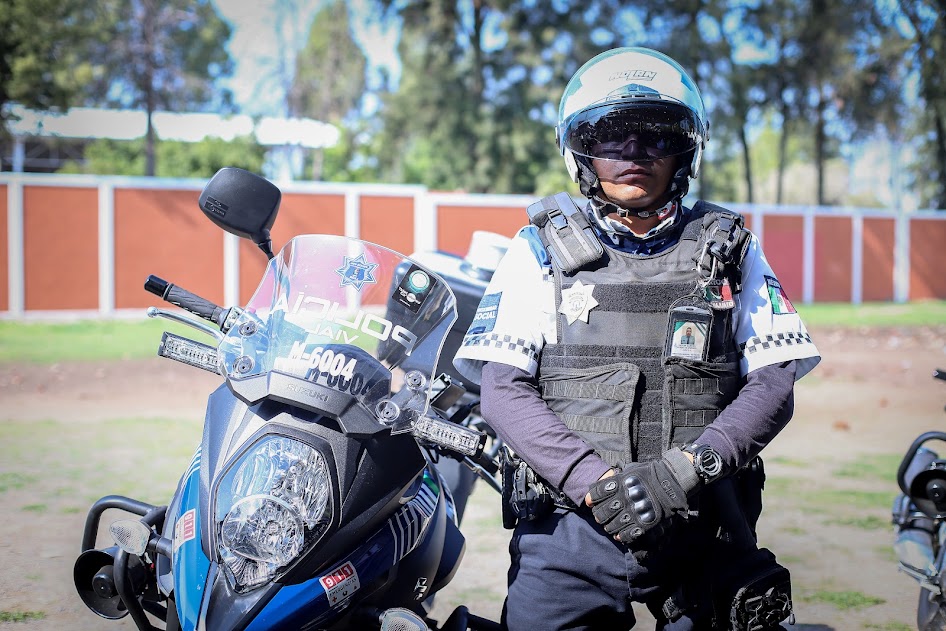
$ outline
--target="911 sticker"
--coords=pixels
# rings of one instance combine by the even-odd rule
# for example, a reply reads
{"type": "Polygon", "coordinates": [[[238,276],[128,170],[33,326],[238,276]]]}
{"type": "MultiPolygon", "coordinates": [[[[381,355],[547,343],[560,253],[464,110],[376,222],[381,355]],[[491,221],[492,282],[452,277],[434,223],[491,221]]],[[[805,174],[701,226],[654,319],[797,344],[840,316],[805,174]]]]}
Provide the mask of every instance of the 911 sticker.
{"type": "Polygon", "coordinates": [[[325,590],[330,604],[335,605],[345,600],[353,595],[356,591],[360,589],[360,584],[357,573],[351,562],[347,562],[333,570],[328,574],[318,579],[325,590]]]}
{"type": "Polygon", "coordinates": [[[175,524],[173,542],[173,551],[176,551],[184,543],[196,537],[196,510],[192,509],[182,514],[175,524]]]}
{"type": "Polygon", "coordinates": [[[777,279],[769,276],[765,276],[769,296],[773,314],[777,315],[786,314],[794,314],[797,312],[777,279]]]}

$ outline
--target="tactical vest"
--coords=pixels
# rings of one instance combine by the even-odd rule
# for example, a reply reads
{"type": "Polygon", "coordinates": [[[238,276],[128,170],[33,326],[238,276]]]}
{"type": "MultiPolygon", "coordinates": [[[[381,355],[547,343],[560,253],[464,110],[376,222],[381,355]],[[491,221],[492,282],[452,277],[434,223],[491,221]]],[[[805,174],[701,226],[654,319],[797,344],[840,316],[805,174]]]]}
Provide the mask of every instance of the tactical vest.
{"type": "Polygon", "coordinates": [[[657,459],[668,448],[693,442],[736,396],[741,386],[738,350],[732,335],[732,309],[710,309],[705,296],[705,282],[728,280],[734,294],[740,289],[740,266],[750,237],[739,214],[700,201],[689,213],[678,243],[654,256],[638,256],[599,246],[596,256],[587,218],[566,195],[562,194],[536,202],[528,211],[550,255],[554,280],[558,342],[543,347],[538,374],[543,398],[568,427],[586,440],[605,461],[614,466],[657,459]],[[706,358],[698,360],[664,356],[670,308],[685,302],[706,307],[712,314],[706,358]],[[578,303],[562,310],[563,290],[578,303]],[[570,292],[580,280],[586,292],[570,292]]]}

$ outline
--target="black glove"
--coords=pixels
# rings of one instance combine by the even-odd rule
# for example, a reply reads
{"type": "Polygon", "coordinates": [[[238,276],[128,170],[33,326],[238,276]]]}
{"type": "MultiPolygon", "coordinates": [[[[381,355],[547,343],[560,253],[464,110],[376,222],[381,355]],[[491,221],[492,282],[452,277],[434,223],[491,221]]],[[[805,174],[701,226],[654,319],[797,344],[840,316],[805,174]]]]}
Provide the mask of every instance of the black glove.
{"type": "Polygon", "coordinates": [[[660,460],[644,463],[631,463],[614,475],[592,484],[589,491],[595,520],[604,526],[606,531],[624,543],[630,543],[657,527],[675,514],[687,515],[688,509],[687,494],[696,489],[700,482],[693,465],[680,449],[674,448],[666,452],[660,460]]]}

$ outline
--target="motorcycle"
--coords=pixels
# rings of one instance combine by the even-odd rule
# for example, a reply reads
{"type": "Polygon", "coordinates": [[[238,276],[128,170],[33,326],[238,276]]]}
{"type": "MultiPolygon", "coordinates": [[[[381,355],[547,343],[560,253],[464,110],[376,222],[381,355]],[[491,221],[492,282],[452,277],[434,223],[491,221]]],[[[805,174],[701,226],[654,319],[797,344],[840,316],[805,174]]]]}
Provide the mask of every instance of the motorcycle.
{"type": "Polygon", "coordinates": [[[144,288],[187,312],[150,308],[147,314],[185,324],[215,339],[211,345],[165,331],[157,354],[223,376],[224,382],[209,395],[201,442],[167,506],[155,506],[117,494],[102,497],[89,510],[73,575],[78,595],[94,613],[109,620],[130,616],[140,631],[154,630],[153,617],[168,631],[203,629],[345,629],[491,631],[500,626],[459,606],[440,624],[429,615],[434,595],[455,577],[465,546],[454,488],[464,486],[441,471],[452,461],[498,490],[495,441],[477,415],[477,395],[442,371],[444,345],[458,318],[455,292],[433,268],[381,246],[344,236],[297,235],[274,254],[270,234],[282,193],[268,181],[241,169],[224,168],[211,179],[200,194],[199,205],[209,219],[232,234],[253,240],[270,260],[259,285],[246,306],[223,308],[160,278],[149,276],[144,288]],[[96,548],[101,517],[108,509],[119,509],[139,518],[114,520],[108,528],[115,545],[96,548]]]}
{"type": "MultiPolygon", "coordinates": [[[[917,609],[917,627],[919,631],[943,631],[946,627],[946,460],[925,445],[931,441],[946,441],[946,432],[931,431],[922,434],[910,445],[897,470],[897,481],[901,492],[894,501],[892,509],[892,522],[895,527],[895,549],[898,560],[898,569],[918,582],[920,587],[917,609]]],[[[933,375],[935,379],[946,380],[946,371],[936,370],[933,375]]]]}

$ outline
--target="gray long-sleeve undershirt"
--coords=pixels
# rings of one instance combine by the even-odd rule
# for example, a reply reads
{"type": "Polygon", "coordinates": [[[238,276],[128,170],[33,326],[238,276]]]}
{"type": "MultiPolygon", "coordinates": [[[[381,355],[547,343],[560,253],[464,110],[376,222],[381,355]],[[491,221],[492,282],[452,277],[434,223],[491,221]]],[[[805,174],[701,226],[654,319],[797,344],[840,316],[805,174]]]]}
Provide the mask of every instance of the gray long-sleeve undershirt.
{"type": "MultiPolygon", "coordinates": [[[[610,468],[587,443],[565,425],[540,396],[537,379],[521,369],[497,362],[488,362],[483,366],[481,384],[481,411],[484,418],[503,440],[543,478],[580,504],[592,483],[597,480],[610,468]]],[[[746,383],[734,401],[722,411],[715,421],[706,428],[697,442],[711,446],[721,455],[729,472],[744,465],[760,452],[784,427],[792,417],[794,404],[795,361],[762,367],[749,373],[746,383]]]]}

